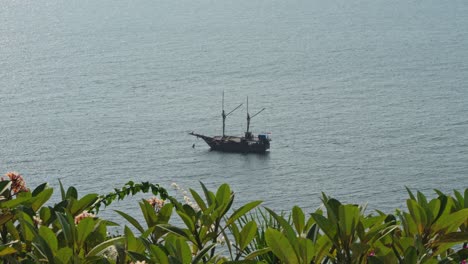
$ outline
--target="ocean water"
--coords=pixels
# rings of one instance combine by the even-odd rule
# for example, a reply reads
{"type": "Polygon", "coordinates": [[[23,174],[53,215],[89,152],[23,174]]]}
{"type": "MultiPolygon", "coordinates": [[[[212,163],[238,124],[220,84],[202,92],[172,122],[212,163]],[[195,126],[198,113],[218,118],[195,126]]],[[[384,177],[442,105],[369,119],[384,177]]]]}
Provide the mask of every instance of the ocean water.
{"type": "MultiPolygon", "coordinates": [[[[162,185],[175,194],[170,185],[174,182],[185,189],[201,190],[199,180],[212,189],[227,182],[236,193],[236,206],[252,200],[264,200],[264,205],[276,210],[289,210],[296,204],[311,212],[320,205],[321,192],[350,203],[368,204],[369,210],[378,209],[388,211],[404,206],[407,196],[405,186],[434,197],[434,188],[447,192],[468,188],[468,1],[302,0],[283,1],[279,0],[199,0],[115,1],[3,0],[0,5],[0,172],[19,171],[31,188],[45,182],[56,188],[60,178],[65,186],[76,186],[81,194],[93,192],[105,194],[129,181],[148,181],[162,185]],[[253,132],[272,132],[271,152],[266,155],[209,152],[206,143],[186,134],[190,131],[211,135],[222,134],[221,99],[224,90],[226,111],[244,102],[244,107],[227,118],[226,134],[241,135],[245,129],[245,102],[248,95],[251,113],[267,108],[252,120],[253,132]]],[[[112,215],[111,209],[138,211],[137,203],[144,195],[115,204],[103,213],[112,215]]]]}

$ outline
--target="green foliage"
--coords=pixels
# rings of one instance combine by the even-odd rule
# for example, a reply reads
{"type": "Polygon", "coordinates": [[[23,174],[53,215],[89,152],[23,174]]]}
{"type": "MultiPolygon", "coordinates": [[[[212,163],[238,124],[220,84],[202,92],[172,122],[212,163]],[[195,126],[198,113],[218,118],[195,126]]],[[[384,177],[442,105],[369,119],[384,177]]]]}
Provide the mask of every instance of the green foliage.
{"type": "Polygon", "coordinates": [[[397,257],[404,260],[408,258],[415,261],[422,263],[441,260],[445,261],[457,254],[454,250],[455,246],[464,243],[465,247],[468,240],[468,233],[466,229],[468,221],[468,209],[465,202],[468,193],[465,189],[465,197],[462,197],[459,192],[455,191],[455,198],[448,196],[437,190],[438,197],[429,201],[422,193],[418,192],[416,196],[407,188],[410,199],[407,200],[407,205],[409,212],[396,212],[401,224],[401,232],[394,233],[392,240],[394,247],[394,252],[397,257]]]}
{"type": "Polygon", "coordinates": [[[101,220],[86,212],[97,199],[97,195],[89,194],[79,199],[77,190],[71,187],[65,192],[60,182],[63,200],[53,206],[44,206],[54,191],[45,184],[39,186],[31,192],[27,189],[16,193],[12,190],[8,190],[8,185],[3,181],[0,186],[8,198],[0,201],[0,207],[2,211],[1,217],[3,221],[0,226],[2,243],[0,255],[4,262],[12,262],[37,263],[41,262],[60,263],[93,262],[99,259],[106,260],[104,256],[97,254],[101,252],[102,244],[107,242],[107,246],[115,245],[117,241],[108,242],[107,227],[114,224],[108,221],[101,220]]]}
{"type": "Polygon", "coordinates": [[[446,195],[436,190],[439,197],[430,201],[419,191],[415,197],[408,189],[410,197],[407,202],[409,212],[397,212],[399,220],[394,216],[378,212],[378,215],[364,215],[364,209],[358,206],[342,204],[335,199],[323,195],[323,201],[326,211],[325,215],[319,210],[310,214],[310,218],[306,219],[304,214],[300,208],[294,207],[291,213],[290,221],[271,210],[267,209],[270,214],[280,226],[267,227],[265,234],[266,244],[273,254],[283,263],[439,263],[452,263],[466,259],[465,255],[468,238],[466,230],[468,218],[468,212],[465,203],[468,191],[463,197],[459,192],[455,191],[455,198],[446,195]],[[456,251],[457,245],[464,247],[456,251]]]}
{"type": "Polygon", "coordinates": [[[234,201],[234,194],[226,183],[221,185],[215,193],[208,190],[204,184],[200,183],[205,197],[204,201],[199,194],[192,189],[190,191],[196,203],[193,207],[191,205],[179,203],[176,199],[169,197],[170,201],[174,206],[176,212],[185,225],[184,229],[169,225],[159,225],[164,229],[173,234],[186,240],[191,244],[192,254],[200,256],[196,259],[200,259],[204,262],[218,258],[216,254],[216,249],[221,240],[227,241],[227,246],[231,256],[233,256],[233,248],[237,251],[236,256],[236,261],[240,258],[242,254],[245,254],[244,250],[253,238],[256,231],[256,224],[252,223],[246,226],[240,231],[236,228],[236,222],[242,217],[261,203],[261,201],[253,201],[242,206],[237,209],[229,216],[228,213],[232,206],[234,201]],[[233,246],[231,247],[230,239],[226,232],[230,227],[232,232],[236,230],[239,232],[233,234],[234,237],[233,246]]]}
{"type": "Polygon", "coordinates": [[[414,194],[408,189],[407,210],[397,210],[395,215],[378,211],[374,214],[366,215],[363,207],[352,204],[344,204],[323,194],[322,201],[324,207],[313,212],[305,212],[295,205],[291,211],[278,213],[268,208],[259,209],[260,201],[255,201],[233,208],[235,195],[227,184],[220,185],[214,193],[201,183],[202,193],[189,189],[195,203],[183,202],[167,194],[166,190],[156,185],[145,182],[138,184],[131,182],[107,195],[87,194],[81,197],[75,187],[65,189],[60,181],[61,201],[53,205],[46,205],[54,191],[46,184],[41,184],[32,191],[26,189],[22,177],[15,176],[0,182],[0,260],[4,263],[126,263],[141,261],[148,263],[377,263],[459,263],[468,259],[468,189],[462,193],[455,190],[452,197],[437,190],[437,198],[429,199],[420,192],[414,194]],[[160,197],[140,201],[141,221],[125,212],[115,211],[131,225],[123,226],[123,235],[108,235],[108,227],[117,225],[97,216],[100,206],[107,206],[115,200],[125,199],[135,194],[149,192],[160,197]],[[173,217],[179,217],[178,225],[173,224],[173,217]]]}
{"type": "MultiPolygon", "coordinates": [[[[240,217],[238,221],[230,227],[230,232],[232,233],[236,240],[240,238],[239,229],[243,228],[248,224],[252,222],[256,223],[257,226],[255,236],[247,246],[243,248],[244,254],[248,254],[245,257],[246,260],[254,260],[259,262],[272,263],[277,263],[279,260],[271,251],[267,244],[266,239],[266,229],[271,228],[278,230],[281,228],[279,224],[274,217],[270,215],[267,211],[257,209],[248,214],[240,217]]],[[[241,255],[238,251],[235,259],[239,259],[241,255]]]]}

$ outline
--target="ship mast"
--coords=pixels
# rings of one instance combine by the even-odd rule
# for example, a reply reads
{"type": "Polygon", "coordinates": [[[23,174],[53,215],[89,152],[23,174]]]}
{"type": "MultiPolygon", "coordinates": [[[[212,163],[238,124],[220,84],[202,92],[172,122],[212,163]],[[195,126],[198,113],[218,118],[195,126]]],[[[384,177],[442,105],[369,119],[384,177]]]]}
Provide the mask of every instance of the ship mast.
{"type": "Polygon", "coordinates": [[[222,111],[223,127],[223,133],[222,135],[224,138],[225,134],[225,123],[226,115],[224,109],[224,92],[223,90],[222,99],[222,111]]]}
{"type": "Polygon", "coordinates": [[[247,126],[246,137],[250,137],[251,136],[249,131],[250,125],[250,120],[257,115],[266,109],[267,108],[263,108],[255,114],[251,116],[250,115],[248,109],[248,95],[247,98],[247,126]]]}
{"type": "Polygon", "coordinates": [[[244,104],[241,104],[239,105],[227,114],[225,113],[224,106],[224,92],[223,90],[222,105],[222,110],[223,126],[223,139],[225,136],[225,121],[227,116],[228,116],[244,104]]]}
{"type": "Polygon", "coordinates": [[[248,95],[247,98],[247,131],[245,132],[249,133],[250,122],[251,118],[249,114],[248,103],[248,95]]]}

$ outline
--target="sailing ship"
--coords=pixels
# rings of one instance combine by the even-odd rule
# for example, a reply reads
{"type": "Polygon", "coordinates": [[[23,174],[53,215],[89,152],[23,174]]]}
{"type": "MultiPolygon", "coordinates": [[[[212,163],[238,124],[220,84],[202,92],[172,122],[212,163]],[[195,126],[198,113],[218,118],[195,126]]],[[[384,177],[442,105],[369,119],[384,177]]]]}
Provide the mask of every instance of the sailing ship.
{"type": "Polygon", "coordinates": [[[207,136],[191,132],[189,134],[197,137],[202,139],[209,145],[212,150],[227,152],[252,153],[265,153],[270,147],[271,136],[267,133],[259,134],[256,137],[250,130],[250,122],[252,118],[253,118],[265,110],[265,107],[253,115],[251,117],[248,110],[248,96],[247,99],[247,129],[243,136],[229,136],[225,135],[225,124],[226,118],[236,110],[240,108],[244,104],[241,104],[228,113],[224,112],[224,93],[223,91],[222,109],[223,131],[222,136],[207,136]]]}

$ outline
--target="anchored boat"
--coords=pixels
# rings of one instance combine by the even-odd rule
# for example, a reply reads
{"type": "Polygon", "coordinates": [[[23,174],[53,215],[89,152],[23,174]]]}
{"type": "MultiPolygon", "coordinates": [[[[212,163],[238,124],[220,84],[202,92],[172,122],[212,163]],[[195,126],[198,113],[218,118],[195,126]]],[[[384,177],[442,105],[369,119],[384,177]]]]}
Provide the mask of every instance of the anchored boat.
{"type": "Polygon", "coordinates": [[[241,104],[228,113],[226,114],[224,110],[224,92],[223,95],[222,111],[223,125],[223,136],[207,136],[191,132],[189,134],[198,137],[196,138],[201,138],[210,146],[211,150],[227,152],[254,153],[265,153],[270,147],[270,143],[271,139],[268,133],[255,135],[249,131],[251,118],[253,118],[266,109],[264,108],[262,109],[255,114],[250,116],[248,109],[248,96],[247,99],[247,130],[244,134],[244,136],[225,136],[225,123],[226,117],[233,113],[236,110],[244,104],[241,104]]]}

